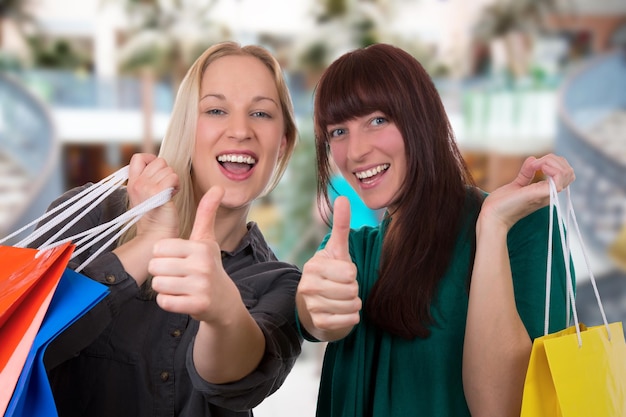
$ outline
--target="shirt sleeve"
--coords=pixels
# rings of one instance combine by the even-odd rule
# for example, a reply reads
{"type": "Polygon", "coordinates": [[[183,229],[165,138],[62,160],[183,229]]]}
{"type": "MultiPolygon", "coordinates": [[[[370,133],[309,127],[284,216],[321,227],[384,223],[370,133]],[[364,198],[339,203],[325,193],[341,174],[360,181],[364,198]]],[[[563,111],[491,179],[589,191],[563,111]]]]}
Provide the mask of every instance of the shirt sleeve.
{"type": "MultiPolygon", "coordinates": [[[[56,337],[46,350],[44,359],[47,369],[52,369],[67,360],[86,347],[108,326],[111,321],[119,312],[121,305],[130,298],[135,296],[139,290],[135,280],[125,271],[117,256],[108,249],[104,251],[83,269],[81,274],[109,287],[109,294],[62,333],[56,337]]],[[[60,240],[90,229],[112,219],[123,212],[124,208],[121,202],[124,196],[118,191],[107,200],[91,210],[58,238],[60,240]]],[[[90,185],[86,185],[75,188],[65,193],[51,204],[48,211],[63,203],[90,185]]],[[[90,250],[84,252],[68,263],[68,267],[74,270],[99,247],[95,247],[90,250]]],[[[34,242],[29,246],[37,247],[63,227],[61,223],[34,242]]]]}
{"type": "Polygon", "coordinates": [[[193,341],[189,347],[187,353],[187,368],[195,389],[202,393],[207,401],[221,407],[237,411],[252,409],[281,386],[292,368],[301,351],[302,339],[296,329],[294,310],[295,306],[295,294],[300,273],[295,267],[277,262],[264,262],[236,272],[239,275],[246,276],[245,280],[235,280],[239,288],[246,306],[265,336],[265,353],[258,367],[251,373],[239,381],[225,384],[210,384],[198,374],[193,362],[193,341]]]}

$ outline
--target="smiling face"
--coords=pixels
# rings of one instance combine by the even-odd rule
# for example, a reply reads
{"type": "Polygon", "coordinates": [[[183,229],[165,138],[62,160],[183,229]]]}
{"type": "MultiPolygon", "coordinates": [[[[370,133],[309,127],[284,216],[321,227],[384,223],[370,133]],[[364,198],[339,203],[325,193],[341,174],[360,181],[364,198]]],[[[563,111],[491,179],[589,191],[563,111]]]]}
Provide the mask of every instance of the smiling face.
{"type": "Polygon", "coordinates": [[[339,123],[327,126],[331,156],[342,174],[357,192],[368,207],[372,209],[393,208],[397,196],[406,178],[406,158],[405,147],[402,135],[396,125],[392,122],[380,111],[339,123]]]}
{"type": "Polygon", "coordinates": [[[196,196],[201,197],[211,186],[220,185],[226,190],[222,206],[234,209],[249,206],[251,202],[263,192],[286,145],[285,124],[277,88],[272,75],[267,67],[256,57],[232,55],[220,58],[210,63],[202,76],[194,154],[192,160],[192,174],[194,178],[196,196]]]}

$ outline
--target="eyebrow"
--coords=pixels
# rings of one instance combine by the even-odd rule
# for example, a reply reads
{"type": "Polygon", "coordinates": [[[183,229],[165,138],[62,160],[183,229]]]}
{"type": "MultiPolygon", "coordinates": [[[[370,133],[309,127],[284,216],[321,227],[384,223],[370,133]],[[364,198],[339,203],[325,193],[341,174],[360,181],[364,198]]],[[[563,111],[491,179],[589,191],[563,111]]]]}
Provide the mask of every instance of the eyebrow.
{"type": "MultiPolygon", "coordinates": [[[[276,105],[277,107],[281,107],[277,101],[270,97],[264,96],[256,96],[252,98],[252,102],[255,103],[266,100],[270,101],[276,105]]],[[[215,93],[208,93],[200,98],[200,102],[206,98],[215,98],[221,100],[226,100],[226,98],[223,94],[215,93]]]]}

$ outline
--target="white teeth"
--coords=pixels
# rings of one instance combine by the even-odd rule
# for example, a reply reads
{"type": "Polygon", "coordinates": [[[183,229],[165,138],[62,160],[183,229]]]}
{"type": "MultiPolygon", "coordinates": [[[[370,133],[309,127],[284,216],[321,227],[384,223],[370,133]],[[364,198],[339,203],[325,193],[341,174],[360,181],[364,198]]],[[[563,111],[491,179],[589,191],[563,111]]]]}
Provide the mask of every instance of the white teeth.
{"type": "Polygon", "coordinates": [[[388,164],[383,164],[371,169],[370,169],[366,171],[358,172],[354,173],[357,178],[362,180],[365,179],[372,177],[377,174],[388,169],[390,165],[388,164]]]}
{"type": "Polygon", "coordinates": [[[217,157],[217,161],[221,162],[244,163],[250,165],[256,164],[256,160],[252,157],[247,155],[227,154],[225,155],[221,155],[217,157]]]}

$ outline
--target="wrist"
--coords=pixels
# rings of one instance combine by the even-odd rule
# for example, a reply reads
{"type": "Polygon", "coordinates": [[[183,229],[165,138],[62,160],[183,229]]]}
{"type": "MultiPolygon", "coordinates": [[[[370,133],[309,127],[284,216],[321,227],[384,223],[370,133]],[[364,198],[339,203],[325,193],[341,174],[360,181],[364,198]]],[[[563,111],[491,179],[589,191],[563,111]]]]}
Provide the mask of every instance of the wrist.
{"type": "Polygon", "coordinates": [[[496,216],[491,216],[481,213],[478,218],[476,224],[476,237],[478,240],[481,236],[498,237],[506,237],[510,228],[511,227],[496,216]]]}

